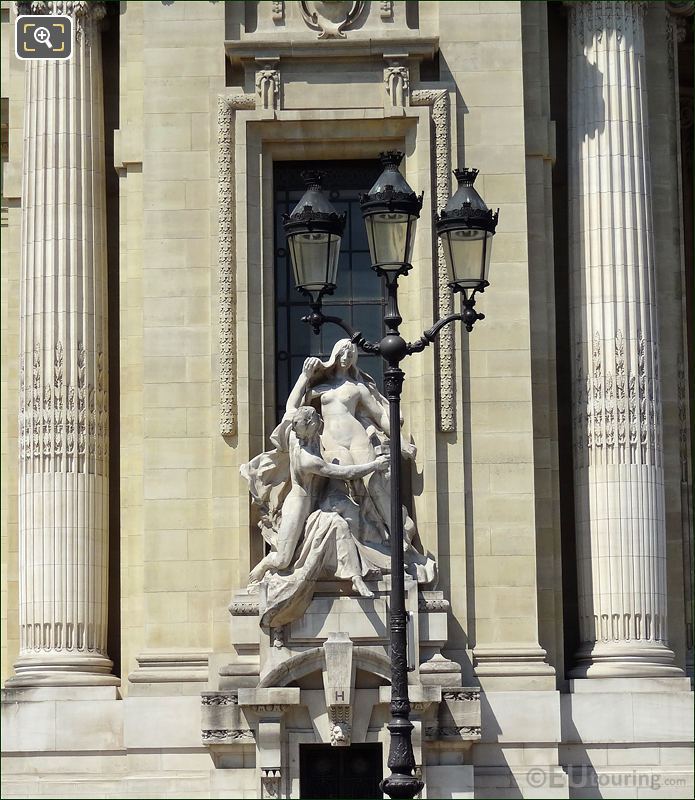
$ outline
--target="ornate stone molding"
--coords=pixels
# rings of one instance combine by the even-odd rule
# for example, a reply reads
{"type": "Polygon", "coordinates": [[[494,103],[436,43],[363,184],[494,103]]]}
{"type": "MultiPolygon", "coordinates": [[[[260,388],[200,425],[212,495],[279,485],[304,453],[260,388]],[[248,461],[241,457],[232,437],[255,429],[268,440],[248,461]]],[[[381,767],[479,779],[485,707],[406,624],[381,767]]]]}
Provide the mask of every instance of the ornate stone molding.
{"type": "Polygon", "coordinates": [[[442,689],[442,700],[445,701],[480,702],[480,691],[475,689],[471,690],[447,689],[442,689]]]}
{"type": "Polygon", "coordinates": [[[443,739],[454,739],[471,740],[475,741],[481,738],[481,726],[439,726],[435,725],[425,727],[425,738],[430,740],[443,739]]]}
{"type": "Polygon", "coordinates": [[[236,384],[237,359],[236,354],[236,290],[234,169],[234,115],[237,110],[256,108],[256,95],[243,94],[218,97],[218,217],[219,319],[220,397],[220,431],[223,436],[236,435],[238,419],[236,384]]]}
{"type": "Polygon", "coordinates": [[[255,742],[255,738],[253,730],[249,729],[204,729],[201,733],[202,744],[208,744],[247,743],[251,744],[255,742]]]}
{"type": "MultiPolygon", "coordinates": [[[[411,106],[430,106],[435,133],[434,149],[435,167],[435,205],[438,210],[446,205],[450,192],[451,161],[450,134],[450,109],[448,89],[417,89],[411,91],[410,102],[411,106]]],[[[439,429],[443,432],[454,432],[456,427],[454,338],[453,326],[446,326],[440,333],[436,346],[439,383],[438,388],[438,417],[439,429]]],[[[436,312],[440,318],[452,313],[453,308],[452,294],[448,287],[448,278],[442,245],[437,236],[436,297],[436,312]]]]}
{"type": "Polygon", "coordinates": [[[449,601],[443,598],[429,598],[422,593],[421,592],[418,601],[418,610],[421,612],[437,613],[435,612],[448,612],[450,608],[450,604],[449,601]]]}
{"type": "Polygon", "coordinates": [[[318,39],[347,38],[343,31],[349,30],[352,24],[361,14],[366,4],[361,0],[351,0],[332,2],[325,0],[300,0],[299,6],[302,17],[309,28],[318,32],[318,39]]]}
{"type": "Polygon", "coordinates": [[[204,706],[234,706],[238,705],[238,691],[232,691],[226,692],[217,691],[213,692],[201,692],[201,704],[204,706]]]}
{"type": "Polygon", "coordinates": [[[233,616],[259,616],[259,604],[258,600],[248,602],[235,600],[230,603],[229,608],[230,614],[233,616]]]}

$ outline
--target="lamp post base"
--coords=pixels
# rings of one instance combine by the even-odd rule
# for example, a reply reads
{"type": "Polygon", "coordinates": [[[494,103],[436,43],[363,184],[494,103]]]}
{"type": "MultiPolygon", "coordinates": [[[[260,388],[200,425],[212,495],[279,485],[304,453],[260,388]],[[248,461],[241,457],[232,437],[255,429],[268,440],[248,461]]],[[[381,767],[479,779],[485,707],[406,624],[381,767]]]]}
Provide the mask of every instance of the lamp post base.
{"type": "Polygon", "coordinates": [[[393,799],[400,798],[411,800],[421,791],[424,785],[422,781],[413,776],[394,773],[383,780],[380,784],[381,791],[393,799]]]}

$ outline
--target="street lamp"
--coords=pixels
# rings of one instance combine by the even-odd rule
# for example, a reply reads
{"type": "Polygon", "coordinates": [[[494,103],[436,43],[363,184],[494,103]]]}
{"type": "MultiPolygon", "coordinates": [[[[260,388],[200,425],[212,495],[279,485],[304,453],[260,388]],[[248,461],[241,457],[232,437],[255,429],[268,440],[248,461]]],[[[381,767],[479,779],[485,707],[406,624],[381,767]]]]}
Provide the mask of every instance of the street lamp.
{"type": "Polygon", "coordinates": [[[391,498],[389,531],[391,547],[390,627],[392,686],[389,729],[391,737],[388,765],[393,773],[382,781],[381,788],[390,798],[414,798],[424,785],[414,775],[415,764],[411,739],[410,707],[407,678],[407,621],[405,603],[401,468],[400,403],[404,374],[399,365],[405,357],[421,351],[434,341],[440,330],[451,322],[462,321],[468,331],[484,316],[475,311],[475,295],[487,286],[492,241],[499,214],[489,210],[473,186],[478,171],[470,169],[454,170],[460,186],[436,219],[436,231],[442,242],[452,291],[461,294],[461,311],[440,319],[415,342],[406,342],[398,331],[402,322],[397,303],[398,278],[410,272],[416,225],[422,205],[422,197],[415,194],[398,170],[403,154],[394,150],[379,155],[384,170],[368,194],[359,196],[366,227],[373,269],[386,281],[387,306],[384,318],[386,333],[380,342],[370,342],[339,317],[324,315],[320,300],[335,289],[340,241],[345,221],[333,208],[315,178],[291,215],[285,216],[284,223],[298,290],[309,297],[311,313],[304,317],[316,333],[328,322],[338,325],[349,335],[352,342],[365,352],[382,355],[387,364],[384,374],[384,393],[389,403],[391,498]]]}

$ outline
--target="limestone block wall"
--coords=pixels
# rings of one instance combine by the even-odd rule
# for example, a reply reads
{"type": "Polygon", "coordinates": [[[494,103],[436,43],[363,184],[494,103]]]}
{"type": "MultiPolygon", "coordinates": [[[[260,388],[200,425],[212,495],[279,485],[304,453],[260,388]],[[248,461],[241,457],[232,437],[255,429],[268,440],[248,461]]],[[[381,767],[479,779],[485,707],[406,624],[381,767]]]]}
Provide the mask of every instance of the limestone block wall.
{"type": "Polygon", "coordinates": [[[505,672],[551,674],[538,647],[538,612],[536,594],[536,517],[533,473],[534,455],[527,224],[526,167],[522,41],[522,22],[519,2],[440,3],[439,9],[440,65],[442,77],[455,83],[463,101],[457,106],[455,160],[480,169],[480,192],[490,207],[500,207],[500,223],[495,237],[489,287],[478,304],[487,317],[475,334],[460,341],[458,358],[461,418],[460,433],[446,442],[446,459],[465,463],[463,512],[451,512],[448,540],[451,575],[467,575],[468,589],[465,593],[452,581],[452,609],[455,616],[466,621],[468,638],[452,642],[461,661],[465,647],[473,647],[478,676],[494,672],[505,648],[517,654],[507,653],[505,672]]]}
{"type": "MultiPolygon", "coordinates": [[[[131,413],[141,417],[142,451],[134,453],[133,471],[141,468],[142,508],[139,530],[135,529],[127,579],[135,606],[142,597],[139,649],[198,651],[210,649],[212,608],[225,607],[232,576],[222,550],[214,547],[215,507],[213,484],[221,478],[213,470],[215,396],[214,323],[216,303],[214,216],[216,97],[224,87],[224,4],[180,2],[171,5],[141,4],[142,21],[125,42],[137,48],[142,37],[142,61],[127,64],[134,92],[142,91],[142,173],[134,180],[134,215],[141,215],[141,267],[123,337],[134,337],[141,348],[141,361],[133,365],[133,402],[142,404],[131,413]]],[[[128,136],[128,118],[122,127],[128,136]]],[[[136,666],[130,657],[127,669],[136,666]]],[[[131,500],[138,507],[137,493],[131,500]]]]}
{"type": "Polygon", "coordinates": [[[143,205],[142,192],[143,170],[143,4],[135,4],[120,20],[120,124],[114,141],[114,166],[119,176],[120,203],[119,260],[119,290],[120,370],[120,421],[119,429],[121,458],[120,485],[121,511],[121,657],[122,669],[125,674],[135,663],[136,654],[142,649],[145,614],[143,588],[144,529],[143,524],[143,442],[144,420],[143,397],[143,205]]]}

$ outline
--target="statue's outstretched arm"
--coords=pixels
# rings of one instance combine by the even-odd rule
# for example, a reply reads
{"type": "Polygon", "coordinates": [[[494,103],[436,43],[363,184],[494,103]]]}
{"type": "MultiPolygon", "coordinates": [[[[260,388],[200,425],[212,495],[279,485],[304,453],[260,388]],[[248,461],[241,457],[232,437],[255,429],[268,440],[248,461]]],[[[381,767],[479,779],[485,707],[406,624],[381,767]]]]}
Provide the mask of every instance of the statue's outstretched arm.
{"type": "Polygon", "coordinates": [[[330,463],[319,457],[303,452],[300,464],[302,470],[308,472],[328,478],[334,478],[344,480],[355,480],[363,477],[375,471],[383,471],[388,468],[388,456],[381,456],[369,463],[358,465],[342,465],[330,463]]]}

